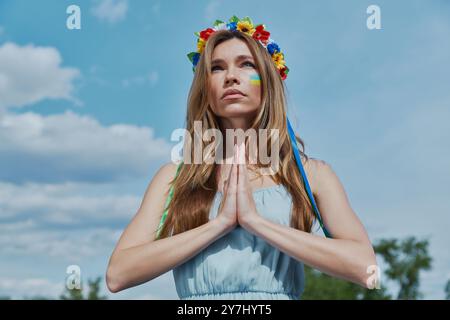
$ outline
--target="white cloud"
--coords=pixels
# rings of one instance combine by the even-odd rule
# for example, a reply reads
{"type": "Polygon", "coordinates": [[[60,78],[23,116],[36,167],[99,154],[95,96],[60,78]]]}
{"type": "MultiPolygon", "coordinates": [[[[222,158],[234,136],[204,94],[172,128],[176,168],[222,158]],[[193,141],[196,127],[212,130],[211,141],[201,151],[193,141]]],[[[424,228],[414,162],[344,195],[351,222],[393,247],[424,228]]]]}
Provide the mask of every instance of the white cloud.
{"type": "Polygon", "coordinates": [[[39,47],[32,44],[24,46],[20,46],[14,43],[8,42],[0,46],[0,109],[4,109],[10,107],[20,107],[32,104],[44,99],[64,99],[75,100],[72,95],[74,87],[73,82],[80,74],[79,70],[75,68],[61,67],[62,58],[58,50],[52,47],[39,47]]]}
{"type": "MultiPolygon", "coordinates": [[[[41,296],[52,299],[59,299],[59,296],[64,292],[65,284],[65,279],[58,281],[43,277],[30,277],[18,278],[17,276],[11,277],[2,276],[0,279],[0,296],[7,296],[13,299],[19,299],[30,298],[36,296],[41,296]]],[[[108,290],[103,280],[101,283],[101,295],[106,295],[109,299],[132,300],[155,300],[170,299],[177,300],[178,298],[176,291],[172,272],[168,272],[144,284],[113,294],[108,290]]],[[[86,286],[83,290],[83,294],[86,295],[87,291],[86,286]]],[[[84,286],[87,280],[83,279],[84,286]]]]}
{"type": "Polygon", "coordinates": [[[96,2],[98,4],[91,9],[91,13],[102,21],[106,21],[110,23],[115,23],[120,21],[124,19],[128,10],[128,0],[101,0],[96,2]]]}
{"type": "Polygon", "coordinates": [[[160,13],[160,6],[161,8],[159,1],[158,3],[154,3],[151,8],[151,11],[154,13],[152,14],[159,15],[160,13]]]}
{"type": "Polygon", "coordinates": [[[212,0],[206,5],[205,10],[205,17],[208,23],[210,23],[214,22],[217,18],[218,14],[217,12],[221,2],[220,0],[212,0]]]}
{"type": "Polygon", "coordinates": [[[30,298],[34,296],[42,296],[54,298],[58,298],[60,294],[64,291],[64,287],[65,283],[63,281],[59,282],[53,282],[46,278],[27,278],[21,279],[0,277],[0,296],[4,295],[8,296],[12,299],[19,299],[30,298]]]}
{"type": "MultiPolygon", "coordinates": [[[[138,196],[123,194],[117,194],[96,195],[104,189],[104,185],[90,185],[86,183],[78,183],[69,182],[62,184],[44,184],[28,183],[21,185],[0,182],[0,219],[21,219],[21,226],[34,226],[37,218],[40,223],[73,226],[82,226],[91,227],[95,225],[105,225],[129,220],[139,207],[141,200],[138,196]]],[[[8,226],[0,224],[0,228],[11,228],[18,225],[8,226]]]]}
{"type": "Polygon", "coordinates": [[[169,159],[171,146],[163,139],[156,138],[152,128],[123,124],[116,124],[108,126],[103,126],[95,119],[89,116],[82,116],[68,110],[66,113],[44,116],[31,112],[20,114],[6,113],[0,117],[0,151],[2,155],[0,159],[0,166],[9,169],[0,171],[0,180],[21,182],[26,181],[54,182],[67,180],[84,181],[102,181],[113,180],[125,177],[140,177],[147,174],[151,163],[165,158],[169,159]]]}
{"type": "Polygon", "coordinates": [[[125,87],[128,87],[134,85],[143,85],[147,84],[152,87],[156,85],[159,79],[159,75],[157,71],[151,71],[151,72],[145,75],[124,79],[121,84],[125,87]]]}
{"type": "Polygon", "coordinates": [[[8,258],[20,257],[29,259],[34,257],[52,259],[59,262],[64,261],[68,263],[75,261],[86,261],[85,258],[96,258],[110,255],[123,230],[121,229],[113,229],[104,227],[79,229],[75,228],[69,228],[51,229],[40,226],[34,227],[37,224],[26,222],[19,222],[10,224],[6,223],[0,224],[0,253],[1,259],[8,258]]]}
{"type": "MultiPolygon", "coordinates": [[[[57,296],[62,292],[62,287],[52,288],[43,281],[41,291],[33,291],[29,281],[14,280],[22,276],[28,277],[37,271],[40,266],[48,266],[44,274],[54,278],[56,269],[56,276],[63,277],[65,265],[76,264],[91,275],[105,275],[107,260],[125,227],[139,206],[139,198],[131,196],[94,196],[105,187],[86,184],[67,183],[62,185],[28,184],[22,186],[0,183],[0,217],[6,222],[0,223],[0,260],[10,262],[19,258],[23,261],[35,261],[29,265],[21,265],[20,270],[12,270],[8,267],[0,272],[4,278],[3,286],[0,282],[0,295],[8,295],[17,298],[34,295],[57,296]],[[56,226],[48,225],[56,222],[56,226]],[[111,222],[115,225],[110,228],[111,222]]],[[[169,272],[145,284],[129,289],[117,294],[112,294],[103,289],[112,299],[177,299],[172,273],[169,272]]]]}

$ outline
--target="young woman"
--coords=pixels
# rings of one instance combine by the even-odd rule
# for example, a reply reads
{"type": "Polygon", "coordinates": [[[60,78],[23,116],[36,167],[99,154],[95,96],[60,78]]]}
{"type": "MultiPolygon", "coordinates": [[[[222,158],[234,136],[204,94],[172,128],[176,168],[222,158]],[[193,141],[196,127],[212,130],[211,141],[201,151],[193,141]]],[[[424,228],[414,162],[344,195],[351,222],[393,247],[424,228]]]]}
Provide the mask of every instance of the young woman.
{"type": "Polygon", "coordinates": [[[285,91],[283,82],[289,69],[285,65],[284,56],[263,25],[254,27],[250,19],[233,17],[227,24],[217,20],[215,26],[199,33],[198,51],[188,56],[194,64],[195,73],[189,96],[187,114],[187,131],[194,135],[194,121],[201,121],[204,129],[217,129],[224,133],[225,144],[234,148],[233,163],[167,164],[160,168],[150,183],[137,213],[123,233],[111,257],[106,276],[109,291],[116,292],[144,283],[172,269],[180,299],[299,299],[304,288],[304,263],[327,274],[353,282],[365,287],[373,287],[368,269],[376,264],[375,254],[365,229],[349,204],[344,188],[330,165],[323,161],[308,158],[302,150],[298,158],[297,139],[303,147],[303,140],[293,135],[286,115],[285,91]],[[263,167],[260,161],[250,166],[251,149],[248,144],[226,139],[225,129],[277,129],[279,133],[279,168],[272,175],[258,174],[263,167]],[[327,237],[312,234],[312,227],[318,219],[327,237]]]}

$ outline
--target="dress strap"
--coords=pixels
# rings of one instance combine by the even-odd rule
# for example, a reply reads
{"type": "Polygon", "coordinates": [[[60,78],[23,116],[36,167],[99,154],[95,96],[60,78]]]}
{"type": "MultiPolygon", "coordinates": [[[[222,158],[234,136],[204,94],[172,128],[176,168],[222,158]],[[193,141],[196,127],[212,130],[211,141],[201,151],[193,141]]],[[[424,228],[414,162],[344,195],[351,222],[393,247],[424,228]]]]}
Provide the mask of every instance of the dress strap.
{"type": "MultiPolygon", "coordinates": [[[[161,218],[157,231],[156,239],[158,239],[163,226],[165,221],[168,214],[168,207],[171,200],[173,196],[174,190],[174,185],[172,184],[170,188],[169,193],[164,206],[165,210],[161,218]]],[[[182,161],[178,166],[177,169],[175,176],[175,179],[178,175],[180,170],[183,163],[182,161]]]]}
{"type": "Polygon", "coordinates": [[[326,237],[333,238],[329,232],[324,225],[318,208],[315,201],[314,197],[311,191],[309,183],[306,175],[304,171],[299,152],[295,135],[288,118],[287,120],[287,124],[290,138],[296,162],[300,171],[304,184],[306,190],[312,206],[316,216],[323,231],[326,237]]]}

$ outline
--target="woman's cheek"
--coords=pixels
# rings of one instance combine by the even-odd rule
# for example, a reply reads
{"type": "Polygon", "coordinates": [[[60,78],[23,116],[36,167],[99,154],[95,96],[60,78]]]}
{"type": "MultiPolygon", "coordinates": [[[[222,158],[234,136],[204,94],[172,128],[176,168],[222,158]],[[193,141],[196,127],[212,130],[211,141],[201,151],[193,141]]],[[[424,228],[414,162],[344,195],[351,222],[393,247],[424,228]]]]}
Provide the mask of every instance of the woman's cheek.
{"type": "Polygon", "coordinates": [[[260,89],[261,84],[261,80],[259,74],[257,73],[253,73],[249,75],[249,79],[250,85],[252,92],[252,96],[257,97],[259,97],[261,88],[260,89]]]}
{"type": "Polygon", "coordinates": [[[250,82],[251,85],[256,87],[260,87],[260,81],[261,83],[260,77],[258,73],[253,73],[249,75],[250,79],[249,78],[250,82]]]}

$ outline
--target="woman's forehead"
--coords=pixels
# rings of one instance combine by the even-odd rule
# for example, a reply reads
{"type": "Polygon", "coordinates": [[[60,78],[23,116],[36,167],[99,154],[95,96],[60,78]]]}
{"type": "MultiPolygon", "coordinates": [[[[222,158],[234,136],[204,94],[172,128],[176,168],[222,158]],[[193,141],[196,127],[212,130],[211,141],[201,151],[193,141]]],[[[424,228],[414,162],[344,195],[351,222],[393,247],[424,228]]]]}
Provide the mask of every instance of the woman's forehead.
{"type": "Polygon", "coordinates": [[[246,43],[240,40],[233,38],[235,39],[228,40],[216,46],[213,52],[212,59],[233,60],[241,56],[247,56],[252,57],[252,54],[248,47],[246,43]]]}

